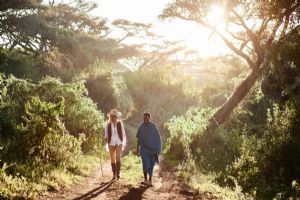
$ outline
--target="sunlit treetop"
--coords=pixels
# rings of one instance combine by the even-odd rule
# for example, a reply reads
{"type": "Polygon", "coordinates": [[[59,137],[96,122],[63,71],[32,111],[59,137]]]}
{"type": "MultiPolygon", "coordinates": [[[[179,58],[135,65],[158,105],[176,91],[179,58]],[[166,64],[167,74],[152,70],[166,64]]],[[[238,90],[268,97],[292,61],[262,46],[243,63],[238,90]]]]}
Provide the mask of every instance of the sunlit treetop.
{"type": "Polygon", "coordinates": [[[272,49],[280,48],[281,42],[290,32],[299,30],[300,2],[296,0],[266,0],[264,1],[258,0],[184,0],[175,0],[166,7],[160,17],[163,19],[170,18],[177,18],[195,23],[205,27],[211,30],[211,35],[215,34],[222,39],[225,44],[237,55],[241,57],[248,65],[250,72],[244,80],[236,87],[234,92],[212,117],[208,126],[208,130],[213,130],[228,119],[231,113],[243,99],[255,83],[263,73],[270,71],[270,65],[272,58],[272,49]],[[216,6],[223,8],[223,19],[217,24],[210,20],[209,16],[212,8],[216,6]]]}
{"type": "Polygon", "coordinates": [[[133,45],[123,44],[124,40],[137,35],[146,34],[149,25],[140,23],[135,23],[124,20],[116,20],[110,24],[105,18],[98,16],[93,16],[88,13],[95,8],[96,4],[91,1],[83,0],[72,0],[68,1],[56,0],[43,1],[39,0],[26,0],[22,1],[16,0],[0,0],[0,43],[2,48],[17,51],[29,55],[42,55],[51,52],[60,52],[56,55],[61,55],[69,64],[72,59],[71,65],[81,67],[90,65],[98,59],[108,61],[115,61],[120,58],[131,56],[137,54],[137,47],[133,45]],[[118,29],[122,34],[117,37],[111,37],[110,35],[113,29],[118,29]]]}
{"type": "Polygon", "coordinates": [[[294,0],[263,1],[259,0],[246,0],[242,1],[234,0],[209,0],[205,1],[201,0],[177,0],[170,3],[164,10],[160,17],[163,19],[170,18],[179,18],[185,20],[194,22],[212,30],[212,34],[216,34],[221,37],[229,48],[245,59],[251,68],[255,68],[256,62],[261,62],[264,51],[274,40],[277,37],[283,36],[287,32],[299,24],[300,3],[294,0]],[[216,25],[211,19],[210,21],[209,15],[217,5],[222,17],[216,25]]]}

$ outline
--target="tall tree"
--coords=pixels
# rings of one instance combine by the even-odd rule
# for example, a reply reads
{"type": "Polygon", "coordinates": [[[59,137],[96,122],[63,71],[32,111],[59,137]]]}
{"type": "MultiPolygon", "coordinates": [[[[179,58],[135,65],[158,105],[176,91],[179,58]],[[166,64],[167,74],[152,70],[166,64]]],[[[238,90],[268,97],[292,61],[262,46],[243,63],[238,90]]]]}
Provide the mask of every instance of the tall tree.
{"type": "Polygon", "coordinates": [[[73,0],[67,3],[63,1],[53,0],[49,1],[35,0],[0,0],[0,46],[6,49],[15,50],[28,55],[41,55],[50,51],[59,52],[59,55],[63,55],[71,64],[82,68],[94,63],[96,59],[101,59],[109,61],[114,61],[120,58],[136,54],[136,47],[133,45],[123,45],[121,42],[130,37],[134,36],[142,30],[149,28],[150,26],[136,23],[130,23],[124,20],[117,20],[110,24],[106,19],[99,17],[92,16],[88,13],[95,8],[96,4],[89,1],[81,0],[73,0]],[[122,27],[123,30],[127,31],[127,35],[120,38],[114,38],[109,35],[113,29],[122,27]]]}
{"type": "Polygon", "coordinates": [[[241,57],[247,64],[250,72],[224,104],[219,108],[213,116],[207,130],[213,130],[227,120],[234,109],[244,98],[255,83],[265,72],[270,70],[271,53],[270,49],[276,48],[280,45],[279,41],[283,38],[290,32],[294,30],[299,26],[300,8],[300,2],[296,0],[280,0],[272,1],[250,0],[175,0],[166,7],[160,17],[163,19],[170,18],[177,18],[196,23],[211,30],[213,35],[214,34],[221,38],[226,45],[237,55],[241,57]],[[227,24],[222,28],[210,22],[207,17],[210,10],[213,5],[218,5],[224,8],[224,17],[227,24]]]}

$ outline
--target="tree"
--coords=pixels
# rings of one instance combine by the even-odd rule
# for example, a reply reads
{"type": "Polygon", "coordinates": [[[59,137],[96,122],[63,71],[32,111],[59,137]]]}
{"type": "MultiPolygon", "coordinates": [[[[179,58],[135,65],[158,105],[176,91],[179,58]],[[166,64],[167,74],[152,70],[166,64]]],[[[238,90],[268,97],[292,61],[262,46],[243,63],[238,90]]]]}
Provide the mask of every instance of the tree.
{"type": "Polygon", "coordinates": [[[71,34],[71,32],[76,32],[99,33],[105,30],[105,20],[90,17],[85,13],[95,7],[93,4],[87,4],[82,1],[73,1],[73,5],[60,3],[56,4],[54,0],[52,3],[46,4],[39,0],[14,1],[2,0],[0,10],[0,20],[1,28],[0,37],[2,41],[2,46],[8,49],[18,49],[24,53],[28,54],[32,53],[37,54],[49,49],[52,46],[61,46],[61,39],[71,34]]]}
{"type": "Polygon", "coordinates": [[[171,18],[178,18],[184,20],[193,22],[212,30],[212,34],[214,34],[221,38],[224,42],[235,54],[239,56],[247,63],[250,72],[241,84],[236,87],[234,92],[227,100],[214,114],[207,129],[212,131],[227,120],[231,113],[244,98],[255,83],[264,73],[269,71],[271,67],[270,63],[272,55],[270,50],[280,46],[280,40],[286,36],[290,32],[299,27],[300,7],[300,2],[296,0],[283,0],[271,1],[249,0],[237,1],[239,0],[218,0],[220,1],[210,0],[206,1],[202,0],[175,0],[166,7],[160,16],[162,19],[171,18]],[[222,29],[212,23],[206,17],[213,5],[218,5],[224,7],[224,16],[226,19],[226,24],[222,29]]]}
{"type": "Polygon", "coordinates": [[[95,8],[97,4],[87,1],[77,0],[73,0],[67,3],[55,0],[47,2],[40,0],[26,0],[22,1],[16,0],[0,0],[0,45],[5,49],[14,50],[30,56],[35,56],[46,55],[46,61],[53,59],[55,63],[58,60],[62,60],[73,67],[82,68],[94,63],[97,59],[115,62],[117,59],[130,56],[135,55],[137,51],[135,45],[125,45],[120,43],[129,37],[133,37],[142,30],[149,28],[149,25],[135,23],[131,23],[125,20],[117,20],[110,24],[105,18],[91,16],[89,12],[95,8]],[[121,38],[114,38],[109,35],[115,28],[121,28],[129,33],[125,36],[121,38]],[[49,54],[54,52],[55,56],[49,54]]]}

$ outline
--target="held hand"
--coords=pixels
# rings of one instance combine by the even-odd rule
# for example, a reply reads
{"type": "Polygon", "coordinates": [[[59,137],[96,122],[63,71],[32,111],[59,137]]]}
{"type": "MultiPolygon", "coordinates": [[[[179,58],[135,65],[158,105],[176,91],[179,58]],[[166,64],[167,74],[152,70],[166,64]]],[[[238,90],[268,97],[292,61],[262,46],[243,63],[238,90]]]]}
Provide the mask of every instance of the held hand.
{"type": "Polygon", "coordinates": [[[140,155],[139,150],[140,149],[136,149],[136,155],[139,156],[140,155]]]}

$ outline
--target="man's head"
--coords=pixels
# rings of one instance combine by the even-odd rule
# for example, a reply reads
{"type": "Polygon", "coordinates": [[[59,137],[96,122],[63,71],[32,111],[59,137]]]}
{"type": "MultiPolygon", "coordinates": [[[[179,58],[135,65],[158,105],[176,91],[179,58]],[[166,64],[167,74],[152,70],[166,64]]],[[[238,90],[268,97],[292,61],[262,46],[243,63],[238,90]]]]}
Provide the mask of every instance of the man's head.
{"type": "Polygon", "coordinates": [[[150,113],[146,112],[143,114],[144,123],[147,123],[145,124],[149,123],[151,117],[150,113]]]}

